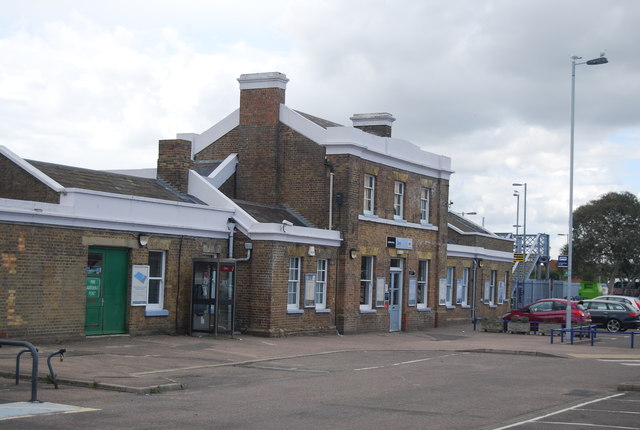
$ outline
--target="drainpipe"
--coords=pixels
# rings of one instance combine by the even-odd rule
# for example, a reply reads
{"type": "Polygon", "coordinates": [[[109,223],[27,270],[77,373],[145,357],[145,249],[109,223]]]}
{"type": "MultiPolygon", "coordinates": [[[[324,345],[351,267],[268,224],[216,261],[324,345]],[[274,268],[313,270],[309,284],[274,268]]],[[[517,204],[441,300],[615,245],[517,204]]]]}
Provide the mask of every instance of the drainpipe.
{"type": "Polygon", "coordinates": [[[333,195],[333,189],[334,173],[330,171],[330,177],[329,198],[329,230],[332,230],[332,215],[333,195]]]}
{"type": "Polygon", "coordinates": [[[332,225],[333,198],[334,178],[334,166],[325,159],[325,166],[329,167],[330,171],[329,186],[329,215],[328,230],[332,230],[333,226],[332,225]]]}
{"type": "Polygon", "coordinates": [[[233,248],[234,232],[236,224],[233,219],[234,218],[229,218],[227,222],[227,226],[229,230],[228,243],[228,251],[227,256],[229,259],[233,259],[233,248]]]}
{"type": "Polygon", "coordinates": [[[478,259],[474,258],[473,261],[473,275],[472,298],[472,320],[475,325],[476,315],[476,298],[477,276],[477,271],[479,263],[478,259]]]}

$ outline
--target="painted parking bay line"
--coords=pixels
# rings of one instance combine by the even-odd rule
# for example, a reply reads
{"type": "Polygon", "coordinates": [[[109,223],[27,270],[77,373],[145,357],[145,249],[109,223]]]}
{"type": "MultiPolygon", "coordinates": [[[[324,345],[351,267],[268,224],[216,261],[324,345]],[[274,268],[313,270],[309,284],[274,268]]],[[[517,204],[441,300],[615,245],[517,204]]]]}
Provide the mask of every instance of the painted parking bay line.
{"type": "Polygon", "coordinates": [[[15,402],[13,403],[0,404],[0,421],[12,419],[22,418],[45,414],[72,413],[98,411],[99,409],[81,407],[45,402],[15,402]]]}

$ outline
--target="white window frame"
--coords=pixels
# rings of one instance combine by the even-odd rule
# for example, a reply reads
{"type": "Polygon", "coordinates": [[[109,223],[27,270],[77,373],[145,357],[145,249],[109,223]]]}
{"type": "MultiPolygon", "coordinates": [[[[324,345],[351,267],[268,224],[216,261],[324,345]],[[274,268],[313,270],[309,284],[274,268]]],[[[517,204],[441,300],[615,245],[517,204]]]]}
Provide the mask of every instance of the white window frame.
{"type": "Polygon", "coordinates": [[[376,176],[369,174],[364,174],[364,192],[363,213],[366,215],[375,215],[375,194],[376,176]]]}
{"type": "Polygon", "coordinates": [[[300,282],[302,259],[301,257],[290,257],[289,261],[288,276],[287,310],[300,310],[300,282]]]}
{"type": "Polygon", "coordinates": [[[166,251],[162,250],[149,250],[149,286],[146,309],[149,310],[162,310],[163,308],[166,267],[166,251]],[[152,253],[161,255],[160,266],[160,276],[153,276],[155,272],[152,267],[150,258],[152,253]],[[152,292],[152,285],[158,282],[158,303],[151,303],[150,296],[152,292]]]}
{"type": "Polygon", "coordinates": [[[360,274],[361,272],[360,289],[360,305],[359,307],[361,311],[370,311],[372,308],[372,297],[374,273],[374,256],[361,256],[361,267],[360,274]],[[366,267],[362,268],[366,263],[366,267]]]}
{"type": "Polygon", "coordinates": [[[430,198],[431,190],[426,187],[422,187],[421,194],[421,222],[429,224],[430,208],[430,198]]]}
{"type": "Polygon", "coordinates": [[[417,288],[418,292],[421,288],[423,292],[423,297],[420,297],[417,293],[417,309],[428,309],[428,289],[429,267],[429,260],[418,260],[418,266],[417,288]]]}
{"type": "Polygon", "coordinates": [[[404,218],[404,201],[405,187],[405,183],[401,181],[395,181],[394,186],[394,219],[403,220],[404,218]]]}
{"type": "Polygon", "coordinates": [[[328,259],[317,259],[317,267],[315,287],[314,295],[315,307],[318,310],[322,310],[326,309],[327,276],[328,270],[328,259]]]}

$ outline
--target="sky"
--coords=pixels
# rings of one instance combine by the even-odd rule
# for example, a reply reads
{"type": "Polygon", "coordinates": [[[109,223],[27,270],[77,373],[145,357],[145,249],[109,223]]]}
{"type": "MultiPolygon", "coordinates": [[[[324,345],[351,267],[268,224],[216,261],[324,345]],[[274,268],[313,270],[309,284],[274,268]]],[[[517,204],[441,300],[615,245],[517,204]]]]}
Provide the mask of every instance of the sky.
{"type": "Polygon", "coordinates": [[[394,115],[393,136],[413,142],[425,150],[450,157],[454,172],[450,182],[451,211],[477,214],[466,217],[494,232],[515,232],[514,224],[524,224],[524,189],[511,184],[527,183],[527,233],[548,233],[554,259],[566,239],[569,215],[572,54],[591,60],[605,51],[609,64],[575,66],[574,209],[611,191],[640,194],[640,49],[640,2],[631,0],[273,0],[267,1],[167,0],[112,0],[105,2],[78,0],[0,0],[0,143],[23,158],[101,170],[156,167],[158,140],[175,138],[177,133],[202,132],[239,107],[238,77],[244,73],[279,71],[288,76],[286,102],[289,107],[347,126],[354,113],[387,112],[394,115]]]}

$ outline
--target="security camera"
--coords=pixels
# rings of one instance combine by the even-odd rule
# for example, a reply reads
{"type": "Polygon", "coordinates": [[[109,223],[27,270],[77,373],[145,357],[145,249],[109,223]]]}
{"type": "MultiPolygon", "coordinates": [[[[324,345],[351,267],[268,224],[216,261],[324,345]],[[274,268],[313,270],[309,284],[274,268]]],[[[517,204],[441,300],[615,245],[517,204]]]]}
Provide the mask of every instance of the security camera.
{"type": "Polygon", "coordinates": [[[282,223],[283,224],[289,226],[293,226],[293,223],[287,220],[283,220],[282,223]]]}

